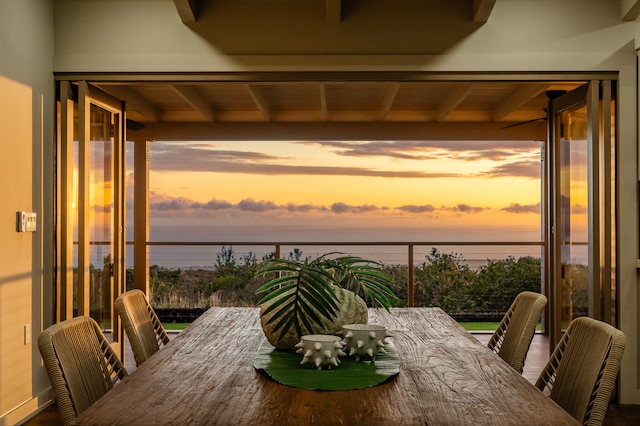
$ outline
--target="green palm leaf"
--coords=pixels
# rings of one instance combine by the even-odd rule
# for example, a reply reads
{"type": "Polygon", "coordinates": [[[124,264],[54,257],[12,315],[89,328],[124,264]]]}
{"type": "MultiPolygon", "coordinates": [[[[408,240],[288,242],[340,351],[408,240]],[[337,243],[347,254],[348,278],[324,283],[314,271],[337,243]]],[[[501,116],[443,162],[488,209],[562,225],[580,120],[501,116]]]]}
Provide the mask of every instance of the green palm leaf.
{"type": "Polygon", "coordinates": [[[267,324],[273,324],[281,340],[292,328],[300,336],[313,330],[314,325],[322,326],[324,320],[334,321],[340,309],[338,298],[334,290],[337,285],[354,292],[354,297],[359,294],[373,305],[378,305],[388,310],[396,297],[386,285],[392,282],[385,274],[381,263],[335,252],[320,256],[311,261],[307,260],[301,261],[282,259],[269,259],[264,261],[256,275],[273,277],[256,290],[256,294],[267,293],[257,304],[265,306],[261,315],[271,314],[267,324]]]}

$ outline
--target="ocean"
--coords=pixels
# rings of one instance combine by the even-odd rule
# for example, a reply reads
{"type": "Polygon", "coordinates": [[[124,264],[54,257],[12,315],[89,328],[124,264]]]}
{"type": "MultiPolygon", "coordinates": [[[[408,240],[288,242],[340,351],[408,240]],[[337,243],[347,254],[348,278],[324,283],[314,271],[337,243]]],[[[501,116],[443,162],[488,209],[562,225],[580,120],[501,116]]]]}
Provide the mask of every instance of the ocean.
{"type": "MultiPolygon", "coordinates": [[[[462,228],[388,227],[317,229],[295,229],[290,226],[266,228],[262,225],[228,226],[209,225],[205,226],[181,225],[152,226],[150,230],[150,264],[171,268],[194,269],[209,269],[215,267],[217,256],[224,250],[232,249],[237,262],[245,262],[254,256],[258,261],[276,249],[276,244],[280,244],[280,256],[286,258],[297,249],[302,250],[302,258],[313,257],[329,252],[341,252],[388,264],[408,265],[409,244],[413,244],[413,264],[420,265],[433,248],[442,253],[453,253],[461,255],[472,268],[486,263],[487,259],[503,259],[509,256],[519,257],[526,256],[541,257],[543,249],[539,229],[507,228],[462,228]]],[[[127,256],[132,259],[132,249],[129,245],[127,256]]]]}

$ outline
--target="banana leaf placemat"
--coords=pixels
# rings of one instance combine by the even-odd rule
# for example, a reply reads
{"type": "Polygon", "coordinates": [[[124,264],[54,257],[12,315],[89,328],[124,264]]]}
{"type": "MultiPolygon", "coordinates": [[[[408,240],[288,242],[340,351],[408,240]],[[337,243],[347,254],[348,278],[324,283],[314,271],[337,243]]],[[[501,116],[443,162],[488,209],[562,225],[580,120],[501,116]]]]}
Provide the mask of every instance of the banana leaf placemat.
{"type": "Polygon", "coordinates": [[[399,373],[400,362],[393,343],[387,338],[384,347],[384,354],[382,351],[377,355],[375,363],[368,361],[360,362],[348,357],[340,357],[340,363],[338,367],[320,370],[305,365],[301,365],[302,355],[293,352],[278,350],[265,339],[259,347],[254,360],[254,368],[263,372],[278,383],[299,388],[313,390],[350,390],[371,387],[382,383],[399,373]]]}

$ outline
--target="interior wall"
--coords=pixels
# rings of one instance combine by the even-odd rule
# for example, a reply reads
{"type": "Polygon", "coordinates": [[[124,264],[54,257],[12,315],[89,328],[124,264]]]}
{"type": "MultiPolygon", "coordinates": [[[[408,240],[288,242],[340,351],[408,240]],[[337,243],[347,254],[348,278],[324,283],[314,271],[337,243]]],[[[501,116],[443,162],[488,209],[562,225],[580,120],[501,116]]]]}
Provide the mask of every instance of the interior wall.
{"type": "Polygon", "coordinates": [[[331,71],[383,71],[464,72],[490,74],[499,78],[501,72],[546,73],[609,71],[619,72],[618,123],[618,210],[619,232],[617,265],[619,273],[620,327],[628,339],[622,367],[620,400],[624,403],[640,403],[640,377],[638,365],[638,278],[636,263],[638,256],[637,161],[638,99],[634,40],[639,34],[639,23],[620,21],[620,2],[607,0],[519,0],[497,1],[488,22],[483,25],[470,24],[471,1],[455,0],[444,6],[437,0],[407,0],[400,3],[389,0],[342,2],[348,6],[339,24],[324,23],[322,0],[297,1],[221,0],[205,2],[199,21],[188,26],[181,22],[172,0],[92,0],[55,0],[55,46],[54,71],[63,73],[144,72],[331,71]],[[433,18],[429,11],[444,10],[455,16],[439,34],[431,34],[426,22],[433,18]],[[469,19],[463,19],[465,6],[469,7],[469,19]]]}
{"type": "Polygon", "coordinates": [[[43,240],[52,241],[52,189],[45,187],[52,181],[53,111],[55,107],[52,70],[53,44],[53,7],[49,0],[33,0],[26,2],[0,0],[0,149],[0,274],[0,424],[14,424],[32,413],[45,401],[50,400],[50,386],[37,349],[37,339],[43,323],[43,315],[52,315],[51,278],[52,250],[43,246],[43,240]],[[22,233],[16,232],[16,215],[18,211],[37,212],[37,232],[22,233]],[[44,301],[41,295],[46,293],[44,301]]]}
{"type": "Polygon", "coordinates": [[[344,1],[342,21],[334,25],[324,21],[324,0],[233,0],[199,1],[204,4],[197,22],[188,26],[182,23],[172,0],[55,0],[55,48],[54,69],[58,72],[242,71],[416,70],[433,71],[580,71],[606,68],[613,55],[634,41],[638,23],[620,21],[619,2],[607,0],[513,0],[497,2],[488,22],[483,25],[471,22],[472,0],[402,0],[344,1]]]}

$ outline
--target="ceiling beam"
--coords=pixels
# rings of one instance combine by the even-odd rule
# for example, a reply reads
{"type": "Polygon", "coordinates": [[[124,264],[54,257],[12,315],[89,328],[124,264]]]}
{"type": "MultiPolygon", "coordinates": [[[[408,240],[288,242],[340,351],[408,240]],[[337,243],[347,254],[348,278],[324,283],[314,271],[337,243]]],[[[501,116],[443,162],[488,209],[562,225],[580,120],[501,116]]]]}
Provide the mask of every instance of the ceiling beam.
{"type": "Polygon", "coordinates": [[[449,93],[441,103],[436,112],[436,116],[435,117],[436,121],[441,121],[445,119],[467,96],[476,85],[472,83],[467,83],[465,84],[459,84],[455,85],[453,89],[449,93]]]}
{"type": "Polygon", "coordinates": [[[171,85],[172,89],[184,100],[200,114],[207,121],[211,122],[215,121],[215,116],[213,108],[206,101],[193,86],[183,85],[171,85]]]}
{"type": "Polygon", "coordinates": [[[326,95],[326,85],[324,84],[320,84],[319,86],[320,104],[321,112],[323,119],[324,122],[328,121],[328,111],[326,95]]]}
{"type": "Polygon", "coordinates": [[[248,91],[256,106],[259,110],[266,121],[271,121],[271,115],[269,107],[266,98],[262,92],[261,88],[257,85],[247,84],[246,87],[248,91]]]}
{"type": "Polygon", "coordinates": [[[640,15],[640,0],[620,0],[621,20],[626,21],[635,21],[640,15]]]}
{"type": "Polygon", "coordinates": [[[128,107],[134,110],[143,116],[147,121],[154,122],[160,121],[160,111],[150,102],[133,89],[127,86],[104,84],[98,85],[102,90],[119,99],[124,101],[128,107]]]}
{"type": "Polygon", "coordinates": [[[174,0],[174,3],[181,20],[184,24],[195,23],[198,17],[197,6],[198,0],[174,0]]]}
{"type": "Polygon", "coordinates": [[[507,128],[503,123],[487,122],[470,123],[434,122],[386,122],[346,122],[312,123],[307,122],[287,123],[275,123],[153,123],[140,130],[129,130],[126,136],[132,140],[161,141],[207,141],[226,140],[233,141],[254,140],[267,141],[292,140],[444,140],[544,140],[546,136],[546,124],[533,122],[507,128]]]}
{"type": "Polygon", "coordinates": [[[341,6],[342,0],[325,0],[325,10],[326,8],[325,17],[327,23],[336,24],[341,22],[341,6]]]}
{"type": "Polygon", "coordinates": [[[497,0],[473,0],[473,13],[472,18],[473,22],[486,23],[491,15],[493,8],[497,0]]]}
{"type": "Polygon", "coordinates": [[[501,121],[511,113],[547,89],[548,84],[533,84],[531,85],[525,85],[515,91],[509,96],[497,105],[493,112],[493,121],[501,121]]]}
{"type": "Polygon", "coordinates": [[[384,121],[392,106],[394,102],[398,92],[400,88],[400,84],[392,84],[388,89],[386,93],[385,98],[382,105],[380,113],[380,121],[384,121]]]}

